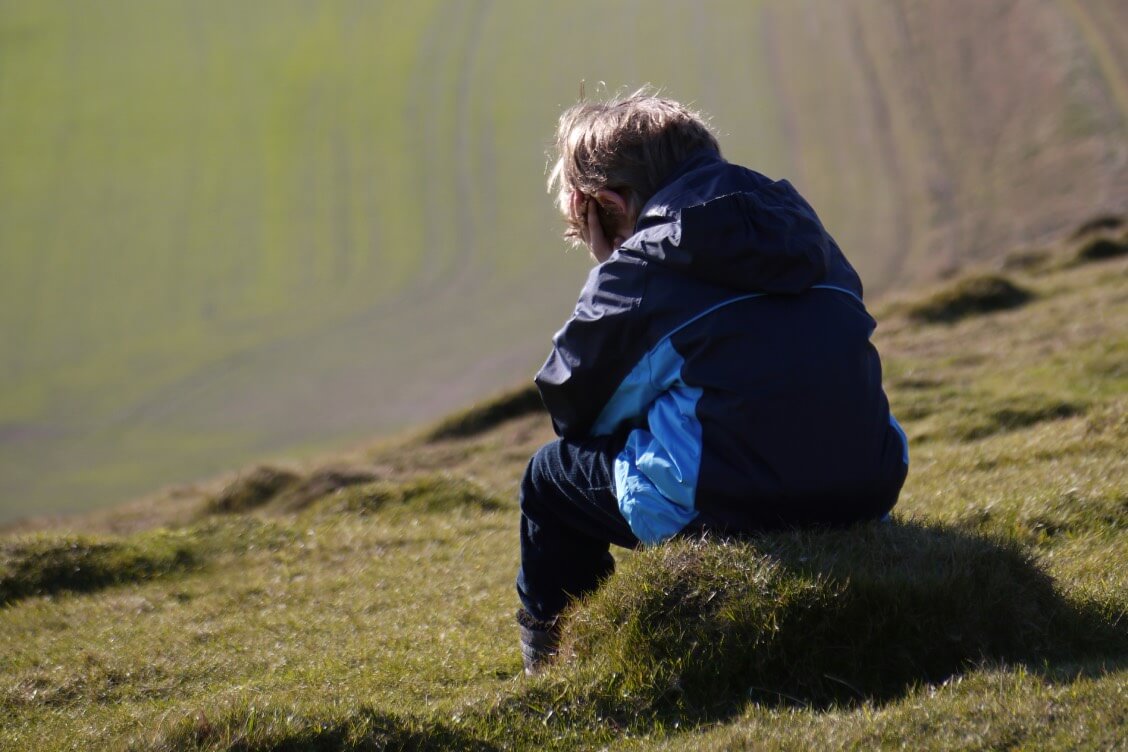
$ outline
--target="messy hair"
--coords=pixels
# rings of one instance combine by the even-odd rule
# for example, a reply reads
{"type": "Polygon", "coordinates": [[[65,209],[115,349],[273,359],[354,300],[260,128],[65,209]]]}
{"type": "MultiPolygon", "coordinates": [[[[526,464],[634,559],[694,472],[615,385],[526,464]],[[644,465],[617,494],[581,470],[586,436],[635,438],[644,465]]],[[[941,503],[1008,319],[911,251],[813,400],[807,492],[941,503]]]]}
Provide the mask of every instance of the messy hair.
{"type": "Polygon", "coordinates": [[[571,193],[576,190],[589,197],[603,187],[624,194],[631,211],[637,214],[669,176],[675,167],[693,152],[703,148],[720,151],[717,141],[702,117],[678,102],[660,97],[647,87],[627,95],[600,102],[582,100],[568,109],[559,118],[552,158],[556,159],[548,178],[548,192],[556,195],[556,203],[566,221],[565,238],[578,239],[584,219],[572,214],[571,193]]]}

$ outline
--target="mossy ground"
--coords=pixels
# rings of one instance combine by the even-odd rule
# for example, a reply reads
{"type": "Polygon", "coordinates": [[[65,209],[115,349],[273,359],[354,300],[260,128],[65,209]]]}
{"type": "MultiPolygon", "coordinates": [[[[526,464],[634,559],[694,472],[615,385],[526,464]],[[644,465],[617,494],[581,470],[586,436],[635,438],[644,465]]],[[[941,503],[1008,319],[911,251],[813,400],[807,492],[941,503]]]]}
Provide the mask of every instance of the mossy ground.
{"type": "Polygon", "coordinates": [[[639,553],[621,552],[618,574],[571,616],[565,637],[571,660],[533,681],[520,676],[512,581],[517,563],[515,487],[530,453],[551,435],[544,414],[485,409],[454,420],[474,430],[432,430],[286,470],[285,479],[234,512],[217,505],[258,475],[251,472],[89,517],[10,532],[2,542],[6,603],[0,611],[0,747],[11,749],[577,749],[1009,748],[1109,749],[1128,739],[1128,261],[1122,257],[1077,264],[1072,248],[1035,270],[1006,273],[1032,296],[1022,306],[937,324],[918,321],[898,302],[876,309],[887,390],[912,443],[912,468],[893,523],[844,531],[787,533],[743,541],[684,541],[639,553]],[[87,580],[75,576],[89,566],[99,574],[87,580]]]}

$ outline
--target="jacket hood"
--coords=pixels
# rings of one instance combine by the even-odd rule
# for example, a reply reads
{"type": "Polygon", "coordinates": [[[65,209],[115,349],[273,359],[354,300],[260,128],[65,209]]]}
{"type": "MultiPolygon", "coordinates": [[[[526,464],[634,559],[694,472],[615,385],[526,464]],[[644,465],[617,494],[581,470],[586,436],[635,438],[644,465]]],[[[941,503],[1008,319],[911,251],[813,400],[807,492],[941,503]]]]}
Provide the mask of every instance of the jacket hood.
{"type": "Polygon", "coordinates": [[[774,181],[754,171],[727,162],[714,150],[702,150],[687,158],[643,208],[633,234],[622,246],[619,253],[641,256],[708,283],[739,291],[795,294],[817,284],[840,285],[861,296],[861,283],[812,208],[788,181],[774,181]]]}

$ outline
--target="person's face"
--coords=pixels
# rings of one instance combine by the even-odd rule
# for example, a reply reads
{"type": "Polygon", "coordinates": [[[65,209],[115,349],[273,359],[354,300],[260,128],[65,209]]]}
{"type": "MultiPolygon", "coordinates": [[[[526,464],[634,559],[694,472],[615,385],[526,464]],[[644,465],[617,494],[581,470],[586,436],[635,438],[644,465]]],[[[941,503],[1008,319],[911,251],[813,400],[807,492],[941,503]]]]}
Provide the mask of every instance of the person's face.
{"type": "Polygon", "coordinates": [[[577,191],[572,195],[572,210],[581,225],[581,239],[588,247],[594,260],[598,263],[603,263],[633,232],[635,219],[624,196],[618,192],[608,189],[601,189],[592,196],[585,195],[577,191]]]}

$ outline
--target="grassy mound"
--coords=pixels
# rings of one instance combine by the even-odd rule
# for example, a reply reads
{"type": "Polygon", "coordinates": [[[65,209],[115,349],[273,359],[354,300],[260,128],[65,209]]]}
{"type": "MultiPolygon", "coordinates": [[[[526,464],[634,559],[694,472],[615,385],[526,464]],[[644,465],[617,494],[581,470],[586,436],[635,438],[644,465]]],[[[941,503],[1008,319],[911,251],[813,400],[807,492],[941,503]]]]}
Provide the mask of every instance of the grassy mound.
{"type": "Polygon", "coordinates": [[[1124,217],[1113,214],[1103,214],[1095,216],[1078,226],[1070,236],[1070,240],[1078,240],[1092,234],[1100,232],[1113,231],[1119,229],[1125,225],[1125,221],[1124,217]]]}
{"type": "Polygon", "coordinates": [[[285,511],[293,511],[301,509],[332,493],[349,487],[371,483],[378,480],[378,475],[374,472],[361,468],[337,467],[327,467],[316,470],[287,489],[277,499],[278,506],[285,511]]]}
{"type": "Polygon", "coordinates": [[[1026,303],[1033,297],[1031,293],[1000,275],[988,274],[965,278],[921,301],[907,308],[910,318],[927,323],[950,323],[971,316],[1016,308],[1026,303]]]}
{"type": "Polygon", "coordinates": [[[1083,263],[1111,259],[1128,255],[1128,235],[1118,239],[1107,236],[1099,236],[1091,239],[1084,243],[1078,248],[1075,258],[1078,263],[1083,263]]]}
{"type": "Polygon", "coordinates": [[[1046,269],[1053,259],[1053,254],[1050,250],[1042,248],[1028,248],[1014,251],[1004,256],[1002,263],[1002,269],[1024,272],[1037,272],[1046,269]]]}
{"type": "Polygon", "coordinates": [[[573,707],[589,706],[599,714],[635,719],[670,713],[700,718],[734,710],[750,697],[764,703],[822,704],[893,697],[919,682],[937,682],[983,661],[1044,661],[1109,647],[1128,648],[1128,637],[1098,615],[1098,607],[1073,604],[1059,595],[1050,579],[1018,547],[938,526],[894,523],[841,531],[786,533],[743,542],[681,541],[641,552],[573,615],[566,648],[576,657],[573,707]]]}
{"type": "Polygon", "coordinates": [[[242,705],[225,710],[214,718],[202,713],[180,719],[156,739],[146,740],[137,747],[152,750],[227,750],[243,752],[280,752],[293,750],[334,752],[348,750],[410,750],[416,752],[435,750],[491,750],[496,748],[447,726],[408,719],[363,706],[338,715],[323,713],[309,714],[282,707],[242,705]]]}
{"type": "Polygon", "coordinates": [[[502,500],[468,479],[439,474],[417,478],[403,482],[379,482],[351,487],[332,497],[320,506],[322,511],[336,512],[372,512],[385,509],[399,509],[419,513],[440,513],[463,509],[488,511],[502,508],[505,504],[502,500]]]}
{"type": "Polygon", "coordinates": [[[378,474],[370,469],[345,466],[328,466],[317,469],[306,475],[267,466],[259,466],[230,483],[220,493],[205,504],[205,514],[239,513],[270,505],[277,510],[290,512],[304,509],[320,499],[339,490],[353,486],[371,483],[378,480],[378,474]]]}
{"type": "Polygon", "coordinates": [[[951,437],[965,441],[977,440],[993,435],[1022,429],[1047,421],[1061,420],[1085,414],[1085,406],[1079,403],[1045,395],[1033,394],[1018,394],[996,400],[993,404],[983,406],[976,410],[966,410],[951,422],[949,432],[951,437]]]}
{"type": "Polygon", "coordinates": [[[206,504],[207,511],[213,513],[235,513],[244,512],[265,505],[281,493],[296,486],[300,479],[299,475],[291,471],[267,466],[260,466],[239,477],[229,484],[215,497],[206,504]]]}
{"type": "Polygon", "coordinates": [[[5,541],[0,546],[0,605],[36,595],[52,594],[63,591],[90,591],[113,585],[149,579],[189,568],[198,560],[188,538],[167,533],[154,533],[134,537],[126,541],[80,537],[38,537],[5,541]]]}
{"type": "Polygon", "coordinates": [[[533,384],[502,394],[447,417],[425,433],[424,440],[433,441],[471,436],[484,432],[512,419],[536,412],[543,411],[544,407],[538,391],[533,384]]]}

